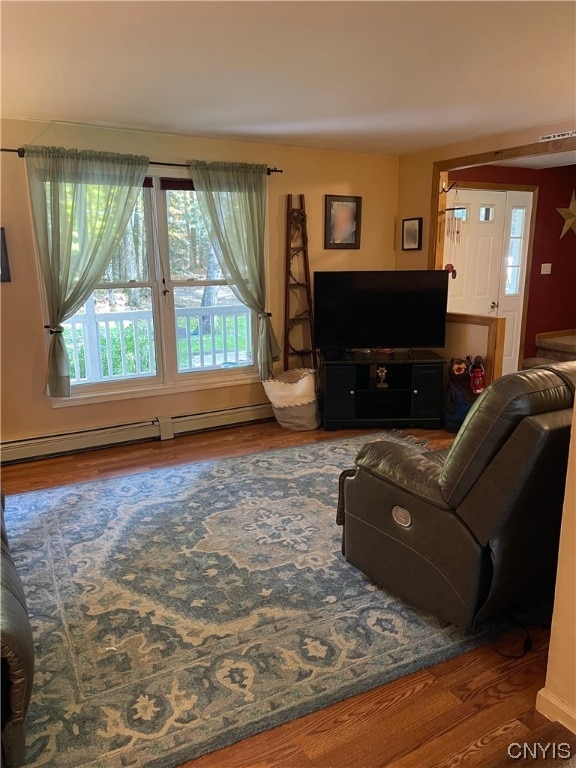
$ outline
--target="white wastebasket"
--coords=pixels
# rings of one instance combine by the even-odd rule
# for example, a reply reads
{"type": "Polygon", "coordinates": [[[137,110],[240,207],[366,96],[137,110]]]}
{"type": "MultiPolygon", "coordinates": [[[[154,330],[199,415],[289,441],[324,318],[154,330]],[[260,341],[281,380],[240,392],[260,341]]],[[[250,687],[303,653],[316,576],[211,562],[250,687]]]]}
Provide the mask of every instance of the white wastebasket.
{"type": "Polygon", "coordinates": [[[307,431],[316,429],[320,424],[320,418],[316,390],[316,373],[314,369],[308,369],[300,368],[286,371],[262,383],[271,404],[277,421],[284,428],[295,431],[307,431]]]}

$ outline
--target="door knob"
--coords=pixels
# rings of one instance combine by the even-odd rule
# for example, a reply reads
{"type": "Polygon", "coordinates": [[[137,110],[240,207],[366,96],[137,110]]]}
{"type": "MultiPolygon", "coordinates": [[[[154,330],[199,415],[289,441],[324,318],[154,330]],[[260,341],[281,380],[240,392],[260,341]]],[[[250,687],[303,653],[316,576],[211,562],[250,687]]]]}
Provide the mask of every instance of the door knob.
{"type": "Polygon", "coordinates": [[[499,303],[495,301],[492,301],[490,307],[492,309],[498,308],[499,307],[499,303]]]}

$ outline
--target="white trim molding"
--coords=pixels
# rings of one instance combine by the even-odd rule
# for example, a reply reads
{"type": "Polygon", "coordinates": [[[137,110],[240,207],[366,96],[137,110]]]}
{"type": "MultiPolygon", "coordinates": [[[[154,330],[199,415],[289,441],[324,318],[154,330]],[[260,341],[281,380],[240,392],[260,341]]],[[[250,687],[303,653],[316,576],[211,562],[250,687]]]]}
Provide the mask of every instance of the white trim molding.
{"type": "Polygon", "coordinates": [[[56,408],[80,406],[97,403],[110,402],[127,399],[146,398],[153,396],[162,396],[235,386],[241,386],[260,383],[260,378],[254,366],[244,368],[239,374],[238,369],[227,371],[209,371],[196,373],[185,381],[180,381],[168,384],[147,382],[141,378],[137,387],[133,381],[116,382],[116,387],[111,388],[110,384],[82,385],[73,385],[72,390],[72,396],[68,398],[51,398],[51,407],[56,408]]]}
{"type": "Polygon", "coordinates": [[[120,444],[155,439],[169,439],[182,434],[255,421],[267,420],[274,416],[270,402],[204,413],[169,417],[161,417],[148,421],[130,424],[126,424],[65,434],[31,438],[6,442],[2,444],[2,463],[7,463],[120,444]]]}
{"type": "Polygon", "coordinates": [[[558,722],[566,727],[567,729],[576,734],[576,711],[566,702],[560,699],[546,687],[537,692],[536,710],[542,714],[550,720],[558,722]]]}

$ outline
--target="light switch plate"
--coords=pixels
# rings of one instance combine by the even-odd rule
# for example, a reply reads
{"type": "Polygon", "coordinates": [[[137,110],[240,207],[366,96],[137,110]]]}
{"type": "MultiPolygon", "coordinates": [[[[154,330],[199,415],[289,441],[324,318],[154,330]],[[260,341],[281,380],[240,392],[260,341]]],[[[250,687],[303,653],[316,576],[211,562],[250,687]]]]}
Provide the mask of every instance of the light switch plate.
{"type": "Polygon", "coordinates": [[[552,267],[552,263],[542,263],[541,268],[541,273],[542,275],[546,275],[551,274],[552,267]]]}

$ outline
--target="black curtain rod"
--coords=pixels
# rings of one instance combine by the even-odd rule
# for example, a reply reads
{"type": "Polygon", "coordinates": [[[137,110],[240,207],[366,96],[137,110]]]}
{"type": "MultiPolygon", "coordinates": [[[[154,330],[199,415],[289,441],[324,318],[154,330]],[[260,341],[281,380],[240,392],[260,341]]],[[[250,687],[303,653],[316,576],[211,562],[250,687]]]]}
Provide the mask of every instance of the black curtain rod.
{"type": "MultiPolygon", "coordinates": [[[[174,167],[189,168],[189,164],[185,163],[175,163],[155,161],[150,161],[149,164],[152,165],[167,167],[174,167]]],[[[17,153],[20,158],[25,158],[25,148],[21,147],[16,149],[8,148],[0,148],[1,152],[17,153]]],[[[281,173],[284,171],[275,166],[271,168],[267,168],[267,175],[270,175],[274,173],[281,173]]]]}

